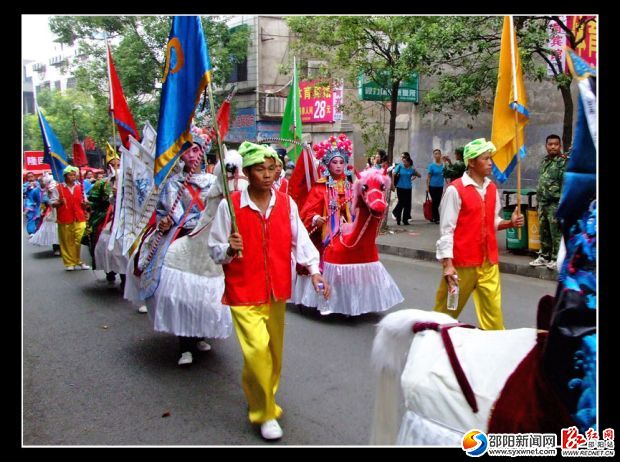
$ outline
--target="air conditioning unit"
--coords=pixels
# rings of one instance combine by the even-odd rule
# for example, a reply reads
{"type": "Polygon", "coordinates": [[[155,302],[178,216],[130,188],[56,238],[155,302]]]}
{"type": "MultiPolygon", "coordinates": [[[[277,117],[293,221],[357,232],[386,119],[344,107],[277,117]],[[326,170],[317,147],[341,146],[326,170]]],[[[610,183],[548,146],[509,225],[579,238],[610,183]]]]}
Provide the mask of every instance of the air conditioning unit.
{"type": "Polygon", "coordinates": [[[264,104],[264,114],[267,115],[281,116],[284,112],[286,103],[286,98],[278,96],[272,95],[265,95],[264,104]]]}
{"type": "Polygon", "coordinates": [[[319,76],[319,72],[322,65],[326,65],[326,61],[316,60],[308,60],[308,77],[310,78],[317,77],[319,76]]]}

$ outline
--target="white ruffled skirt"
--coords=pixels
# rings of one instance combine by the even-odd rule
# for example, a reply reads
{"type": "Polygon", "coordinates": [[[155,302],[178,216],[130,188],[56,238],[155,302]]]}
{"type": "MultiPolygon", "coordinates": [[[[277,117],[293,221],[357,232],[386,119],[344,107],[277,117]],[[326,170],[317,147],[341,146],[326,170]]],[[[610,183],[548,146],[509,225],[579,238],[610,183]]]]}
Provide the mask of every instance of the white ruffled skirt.
{"type": "Polygon", "coordinates": [[[331,296],[327,301],[314,290],[310,276],[297,276],[293,291],[292,302],[310,307],[315,307],[324,315],[337,313],[354,316],[370,312],[380,312],[385,311],[402,302],[404,299],[397,285],[380,261],[367,263],[342,265],[325,262],[323,276],[331,288],[331,296]]]}
{"type": "Polygon", "coordinates": [[[396,445],[419,446],[455,446],[460,447],[463,436],[463,432],[456,429],[447,427],[446,425],[420,416],[409,410],[404,413],[397,439],[396,445]]]}
{"type": "Polygon", "coordinates": [[[39,229],[29,239],[29,243],[40,246],[51,246],[55,244],[59,244],[58,237],[57,224],[51,221],[43,220],[43,221],[39,229]]]}
{"type": "Polygon", "coordinates": [[[202,276],[168,267],[164,265],[161,271],[160,282],[153,296],[146,300],[149,316],[153,323],[154,330],[187,337],[226,338],[232,334],[232,319],[229,306],[220,304],[224,290],[224,276],[210,277],[202,276]]]}
{"type": "Polygon", "coordinates": [[[94,253],[96,266],[98,270],[102,270],[107,273],[112,272],[122,274],[126,271],[128,260],[122,253],[121,244],[119,240],[115,245],[112,251],[108,251],[107,247],[110,239],[110,229],[104,229],[101,232],[95,247],[94,253]]]}
{"type": "Polygon", "coordinates": [[[124,273],[126,276],[126,280],[124,289],[123,298],[138,306],[145,304],[144,300],[140,298],[140,279],[134,275],[133,258],[135,254],[132,254],[128,259],[126,268],[124,273]]]}

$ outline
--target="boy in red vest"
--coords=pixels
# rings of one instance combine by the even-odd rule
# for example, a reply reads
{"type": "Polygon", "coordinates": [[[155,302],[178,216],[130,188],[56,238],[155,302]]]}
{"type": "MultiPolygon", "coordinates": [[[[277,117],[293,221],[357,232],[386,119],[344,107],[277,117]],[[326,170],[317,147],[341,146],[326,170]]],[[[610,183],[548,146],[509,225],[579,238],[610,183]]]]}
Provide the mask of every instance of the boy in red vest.
{"type": "Polygon", "coordinates": [[[88,207],[88,202],[85,202],[82,185],[76,182],[76,173],[79,171],[77,167],[67,166],[63,171],[65,182],[57,186],[51,193],[50,202],[53,207],[57,208],[57,219],[60,250],[64,265],[67,271],[90,269],[90,266],[85,264],[81,261],[80,254],[81,241],[86,227],[86,216],[85,211],[88,207]]]}
{"type": "Polygon", "coordinates": [[[524,226],[524,217],[515,210],[510,220],[504,220],[499,216],[501,209],[498,191],[496,187],[487,176],[491,174],[492,166],[491,155],[497,150],[492,142],[479,138],[467,144],[464,149],[464,161],[468,169],[462,177],[450,183],[443,196],[440,205],[440,238],[437,242],[437,259],[441,261],[443,266],[443,275],[436,297],[435,310],[458,318],[472,291],[474,296],[474,303],[480,326],[483,330],[504,330],[501,306],[501,290],[498,263],[498,249],[496,235],[497,230],[524,226]],[[456,284],[459,288],[457,309],[452,311],[447,308],[448,287],[456,284]]]}
{"type": "Polygon", "coordinates": [[[242,383],[249,407],[248,415],[250,422],[261,425],[261,433],[264,439],[277,439],[283,435],[277,420],[283,411],[275,402],[275,395],[278,389],[282,364],[285,305],[291,294],[291,252],[299,264],[306,266],[310,272],[315,289],[323,292],[325,299],[329,297],[329,287],[319,272],[319,255],[299,217],[297,206],[290,197],[272,188],[275,177],[277,151],[266,145],[254,144],[246,141],[239,147],[239,153],[243,158],[243,171],[249,181],[248,189],[232,193],[231,197],[239,233],[231,233],[231,220],[226,199],[220,203],[209,235],[208,244],[214,261],[224,265],[225,287],[222,303],[230,306],[234,325],[244,358],[242,383]],[[242,257],[237,257],[237,251],[242,251],[242,257]]]}

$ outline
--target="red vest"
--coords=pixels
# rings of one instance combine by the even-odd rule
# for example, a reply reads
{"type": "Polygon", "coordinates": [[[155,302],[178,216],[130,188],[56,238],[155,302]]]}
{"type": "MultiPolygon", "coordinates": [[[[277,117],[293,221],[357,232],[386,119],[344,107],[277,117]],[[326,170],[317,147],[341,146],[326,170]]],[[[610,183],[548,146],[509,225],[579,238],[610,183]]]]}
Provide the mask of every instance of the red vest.
{"type": "Polygon", "coordinates": [[[57,208],[57,223],[62,224],[70,224],[76,222],[82,222],[86,221],[84,211],[81,205],[84,201],[82,186],[76,183],[74,185],[73,193],[71,193],[70,189],[63,184],[58,184],[59,195],[60,199],[64,199],[65,203],[57,208]]]}
{"type": "Polygon", "coordinates": [[[265,304],[270,302],[272,295],[275,300],[287,300],[291,295],[291,259],[292,237],[290,221],[290,207],[288,195],[273,191],[277,198],[268,219],[248,206],[240,208],[241,191],[232,192],[231,198],[240,234],[243,240],[243,258],[236,257],[228,264],[223,265],[225,277],[225,290],[222,301],[223,304],[232,306],[265,304]]]}
{"type": "Polygon", "coordinates": [[[496,186],[492,183],[487,187],[484,200],[473,185],[464,186],[461,177],[450,184],[456,188],[461,200],[461,206],[454,234],[453,263],[454,267],[473,267],[482,265],[486,258],[492,264],[498,264],[498,250],[495,226],[496,186]]]}

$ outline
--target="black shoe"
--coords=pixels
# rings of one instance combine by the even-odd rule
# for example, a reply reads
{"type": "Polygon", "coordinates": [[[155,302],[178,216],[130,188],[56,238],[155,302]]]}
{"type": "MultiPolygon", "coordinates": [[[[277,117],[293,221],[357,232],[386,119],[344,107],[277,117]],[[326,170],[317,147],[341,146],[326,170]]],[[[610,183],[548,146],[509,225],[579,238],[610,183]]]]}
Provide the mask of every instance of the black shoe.
{"type": "Polygon", "coordinates": [[[400,220],[397,220],[397,225],[399,225],[400,227],[401,223],[400,220]]]}
{"type": "Polygon", "coordinates": [[[408,224],[409,226],[409,221],[408,220],[404,220],[403,223],[403,224],[407,226],[408,224]]]}

